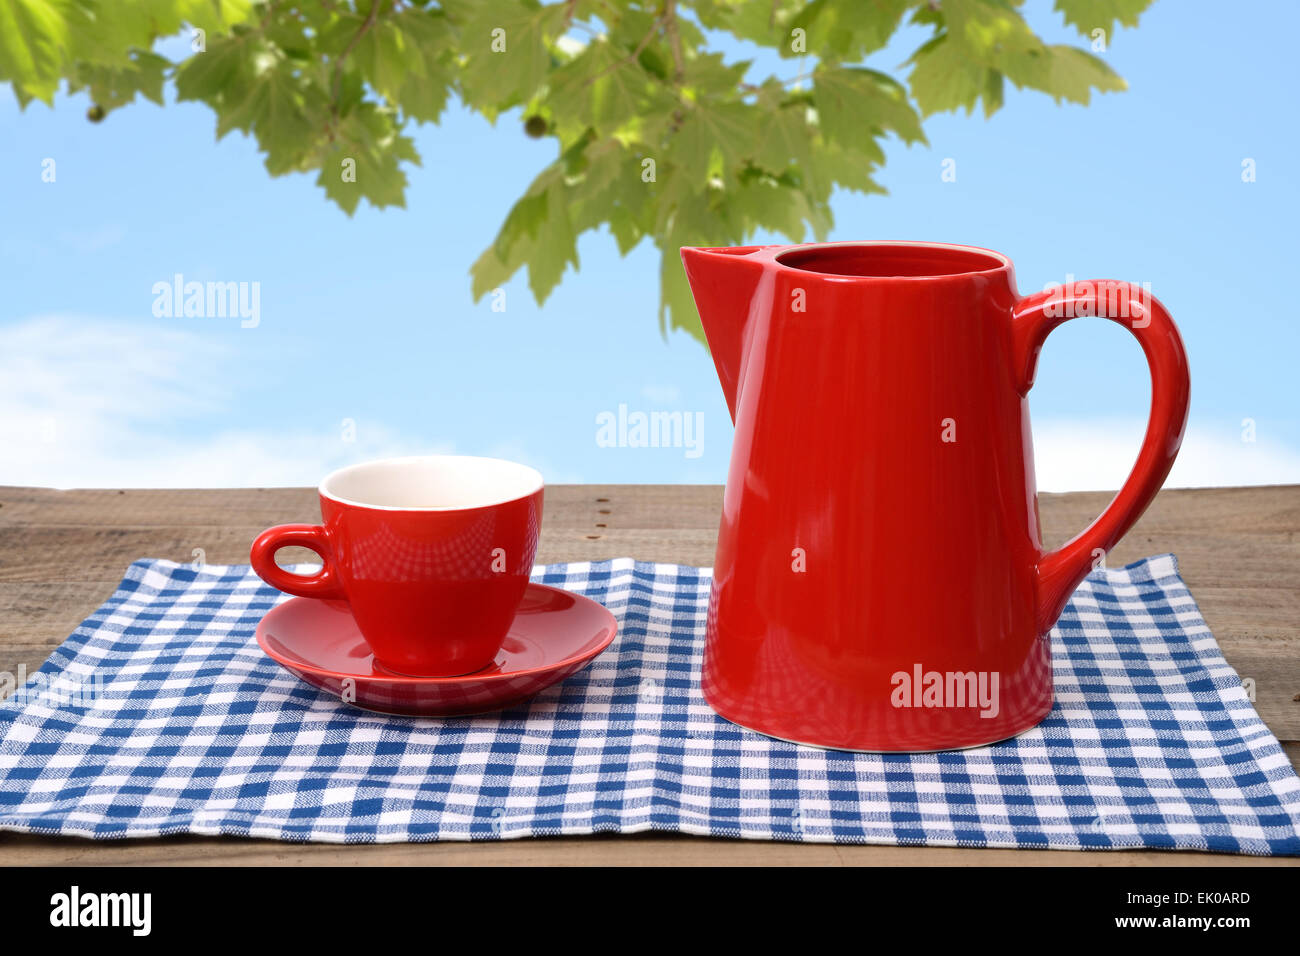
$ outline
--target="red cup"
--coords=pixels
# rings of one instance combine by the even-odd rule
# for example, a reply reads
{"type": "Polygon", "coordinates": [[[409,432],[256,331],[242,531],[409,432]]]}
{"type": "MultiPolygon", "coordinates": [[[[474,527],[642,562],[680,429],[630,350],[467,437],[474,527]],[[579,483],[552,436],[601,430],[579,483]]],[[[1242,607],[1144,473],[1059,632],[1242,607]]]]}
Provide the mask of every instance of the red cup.
{"type": "Polygon", "coordinates": [[[536,552],[543,505],[543,478],[531,467],[498,459],[458,456],[425,456],[382,460],[343,468],[327,476],[318,487],[323,525],[287,524],[266,530],[254,541],[249,555],[254,571],[272,587],[298,596],[346,603],[380,665],[399,674],[415,676],[454,676],[472,673],[491,664],[505,639],[528,583],[536,552]],[[324,566],[313,574],[295,574],[275,564],[277,550],[292,546],[306,547],[320,556],[324,566]]]}

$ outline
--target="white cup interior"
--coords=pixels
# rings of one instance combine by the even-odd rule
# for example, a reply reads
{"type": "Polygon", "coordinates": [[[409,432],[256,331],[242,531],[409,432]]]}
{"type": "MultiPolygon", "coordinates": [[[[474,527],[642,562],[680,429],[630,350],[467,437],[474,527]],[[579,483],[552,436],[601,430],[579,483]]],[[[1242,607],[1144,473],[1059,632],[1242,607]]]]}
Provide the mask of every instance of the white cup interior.
{"type": "Polygon", "coordinates": [[[376,509],[407,510],[457,510],[487,507],[529,496],[543,487],[543,476],[532,467],[500,459],[464,456],[422,456],[381,460],[346,467],[330,474],[319,486],[322,495],[348,505],[376,509]]]}

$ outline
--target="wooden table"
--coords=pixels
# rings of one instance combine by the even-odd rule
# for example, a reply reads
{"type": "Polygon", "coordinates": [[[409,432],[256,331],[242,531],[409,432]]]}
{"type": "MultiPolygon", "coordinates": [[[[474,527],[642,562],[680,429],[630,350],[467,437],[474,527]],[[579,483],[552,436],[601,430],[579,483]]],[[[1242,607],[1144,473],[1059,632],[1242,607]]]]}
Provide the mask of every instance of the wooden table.
{"type": "MultiPolygon", "coordinates": [[[[0,488],[0,670],[36,669],[76,626],[112,593],[129,562],[143,556],[191,562],[200,548],[207,563],[246,563],[249,543],[259,530],[277,523],[320,520],[312,489],[177,490],[77,490],[0,488]]],[[[299,845],[248,839],[191,837],[106,842],[0,833],[0,864],[283,864],[287,863],[412,864],[871,864],[1294,865],[1300,861],[1177,852],[1129,851],[1082,853],[1047,851],[800,845],[656,835],[524,839],[491,844],[299,845]]],[[[1256,684],[1258,712],[1285,746],[1293,765],[1300,766],[1300,543],[1300,486],[1165,491],[1110,558],[1112,566],[1168,550],[1177,554],[1183,575],[1231,665],[1256,684]]],[[[710,566],[722,496],[719,486],[550,486],[538,561],[594,560],[618,556],[710,566]]],[[[1084,527],[1109,501],[1109,493],[1041,495],[1040,510],[1048,544],[1056,544],[1084,527]]]]}

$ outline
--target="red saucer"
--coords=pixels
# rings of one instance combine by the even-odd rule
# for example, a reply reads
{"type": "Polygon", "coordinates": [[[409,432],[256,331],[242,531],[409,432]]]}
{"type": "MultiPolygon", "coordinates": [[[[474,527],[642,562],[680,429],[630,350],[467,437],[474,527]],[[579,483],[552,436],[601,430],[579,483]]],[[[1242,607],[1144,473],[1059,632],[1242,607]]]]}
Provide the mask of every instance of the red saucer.
{"type": "Polygon", "coordinates": [[[257,627],[256,639],[266,654],[306,682],[362,709],[400,715],[441,717],[497,711],[527,699],[581,669],[610,645],[616,634],[616,619],[605,607],[583,596],[545,585],[529,584],[509,633],[493,664],[473,674],[455,677],[412,677],[397,675],[376,664],[345,603],[295,597],[269,611],[257,627]]]}

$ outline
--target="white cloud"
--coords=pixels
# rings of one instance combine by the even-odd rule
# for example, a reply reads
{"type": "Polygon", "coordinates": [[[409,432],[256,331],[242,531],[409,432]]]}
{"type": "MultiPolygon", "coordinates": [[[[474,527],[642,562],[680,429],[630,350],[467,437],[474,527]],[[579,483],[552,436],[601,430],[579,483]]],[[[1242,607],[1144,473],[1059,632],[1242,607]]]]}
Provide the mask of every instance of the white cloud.
{"type": "Polygon", "coordinates": [[[286,431],[211,428],[228,407],[236,387],[234,354],[209,338],[184,330],[65,316],[42,316],[0,328],[0,484],[63,487],[203,487],[313,485],[328,471],[354,461],[393,455],[452,451],[450,445],[432,447],[379,424],[358,421],[353,441],[344,441],[344,427],[286,431]]]}
{"type": "MultiPolygon", "coordinates": [[[[63,487],[216,487],[314,485],[326,472],[351,462],[391,455],[456,452],[450,443],[434,445],[379,423],[358,421],[354,441],[345,441],[342,426],[290,429],[221,427],[245,377],[235,355],[211,337],[180,328],[65,316],[44,316],[0,326],[0,484],[63,487]]],[[[1115,489],[1124,481],[1136,457],[1145,424],[1139,420],[1077,421],[1048,419],[1034,423],[1038,488],[1044,491],[1115,489]]],[[[1230,422],[1218,431],[1195,425],[1189,431],[1167,485],[1173,487],[1300,483],[1300,451],[1274,439],[1266,422],[1260,422],[1256,442],[1244,442],[1230,422]]],[[[538,466],[550,483],[600,479],[579,473],[588,463],[540,460],[527,443],[505,438],[480,452],[538,466]]],[[[647,386],[646,398],[668,399],[670,387],[647,386]]]]}
{"type": "MultiPolygon", "coordinates": [[[[1146,424],[1137,420],[1101,421],[1049,420],[1033,424],[1038,489],[1049,492],[1117,489],[1126,478],[1136,459],[1146,424]]],[[[1203,426],[1191,426],[1186,436],[1165,487],[1198,487],[1300,483],[1300,452],[1260,432],[1253,443],[1244,441],[1230,429],[1213,430],[1203,426]]]]}

